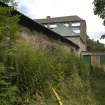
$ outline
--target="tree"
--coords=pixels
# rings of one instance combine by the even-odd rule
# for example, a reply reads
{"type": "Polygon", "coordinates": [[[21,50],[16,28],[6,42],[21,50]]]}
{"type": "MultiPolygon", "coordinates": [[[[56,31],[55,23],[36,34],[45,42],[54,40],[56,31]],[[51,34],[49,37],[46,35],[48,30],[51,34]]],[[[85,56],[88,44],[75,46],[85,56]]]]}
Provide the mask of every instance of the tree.
{"type": "Polygon", "coordinates": [[[105,49],[104,44],[100,43],[99,41],[95,41],[91,39],[88,37],[87,42],[87,49],[88,51],[97,52],[105,51],[105,49]]]}
{"type": "Polygon", "coordinates": [[[104,26],[105,24],[105,0],[94,0],[93,4],[94,2],[94,14],[100,16],[100,19],[101,17],[104,21],[104,26]]]}
{"type": "MultiPolygon", "coordinates": [[[[99,17],[103,19],[103,23],[105,26],[105,0],[94,0],[93,5],[94,3],[94,14],[99,16],[99,17]]],[[[105,34],[103,35],[101,35],[101,39],[104,39],[105,38],[105,34]]]]}
{"type": "MultiPolygon", "coordinates": [[[[18,20],[18,16],[16,15],[13,16],[12,14],[13,8],[7,7],[3,7],[1,4],[0,7],[0,105],[13,105],[16,101],[17,87],[16,89],[15,83],[14,85],[11,79],[13,75],[13,71],[14,67],[13,69],[14,61],[14,53],[16,38],[18,30],[18,26],[17,24],[18,20]]],[[[14,5],[14,1],[12,0],[0,0],[0,2],[5,3],[9,3],[13,6],[14,5]]]]}
{"type": "MultiPolygon", "coordinates": [[[[14,69],[12,67],[14,63],[13,64],[14,60],[14,53],[16,40],[18,29],[18,17],[17,15],[13,15],[12,13],[14,10],[14,9],[7,6],[8,7],[4,7],[0,6],[0,60],[6,67],[8,72],[11,73],[10,71],[13,71],[10,69],[14,69]]],[[[13,1],[13,0],[4,0],[3,4],[4,3],[11,3],[12,5],[13,1]]]]}
{"type": "Polygon", "coordinates": [[[101,37],[101,39],[104,39],[105,38],[105,34],[104,33],[101,37]]]}

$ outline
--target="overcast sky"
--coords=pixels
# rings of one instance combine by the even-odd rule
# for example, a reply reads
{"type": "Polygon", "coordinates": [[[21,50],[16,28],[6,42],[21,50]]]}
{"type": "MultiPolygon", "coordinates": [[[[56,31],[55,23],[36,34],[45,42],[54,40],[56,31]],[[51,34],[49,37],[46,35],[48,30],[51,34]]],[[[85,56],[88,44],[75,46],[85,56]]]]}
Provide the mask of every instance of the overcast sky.
{"type": "MultiPolygon", "coordinates": [[[[102,24],[102,20],[97,16],[94,15],[93,10],[93,3],[92,5],[93,0],[15,0],[18,1],[19,8],[19,12],[20,11],[26,15],[33,19],[41,18],[45,18],[47,16],[55,17],[64,16],[77,15],[85,20],[86,20],[87,26],[87,30],[88,34],[91,38],[98,39],[100,38],[100,33],[101,35],[104,31],[105,33],[105,28],[102,24]]],[[[105,43],[105,39],[103,40],[100,41],[105,43]]]]}

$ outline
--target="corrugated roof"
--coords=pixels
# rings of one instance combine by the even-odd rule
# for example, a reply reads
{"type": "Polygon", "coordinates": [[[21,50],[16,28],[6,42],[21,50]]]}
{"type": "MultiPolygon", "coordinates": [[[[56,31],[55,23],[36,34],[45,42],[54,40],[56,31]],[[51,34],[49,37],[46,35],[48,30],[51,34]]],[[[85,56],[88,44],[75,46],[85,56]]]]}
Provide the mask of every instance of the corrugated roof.
{"type": "Polygon", "coordinates": [[[48,18],[42,19],[35,19],[35,21],[38,21],[36,22],[44,24],[51,23],[51,24],[56,23],[69,22],[76,22],[83,21],[83,19],[75,15],[73,16],[58,17],[50,18],[52,17],[48,18]]]}

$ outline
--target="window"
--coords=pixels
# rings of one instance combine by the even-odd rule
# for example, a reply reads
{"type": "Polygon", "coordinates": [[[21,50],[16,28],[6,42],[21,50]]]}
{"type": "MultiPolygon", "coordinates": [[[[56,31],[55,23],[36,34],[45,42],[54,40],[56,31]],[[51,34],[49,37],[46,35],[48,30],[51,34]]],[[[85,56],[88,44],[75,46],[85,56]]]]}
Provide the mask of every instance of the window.
{"type": "Polygon", "coordinates": [[[75,33],[80,34],[80,30],[73,30],[75,33]]]}
{"type": "Polygon", "coordinates": [[[80,26],[80,22],[75,22],[77,23],[73,23],[72,26],[80,26]]]}
{"type": "Polygon", "coordinates": [[[69,27],[69,24],[67,23],[65,23],[64,26],[69,27]]]}
{"type": "Polygon", "coordinates": [[[57,25],[55,24],[51,24],[50,27],[52,29],[57,27],[57,25]]]}

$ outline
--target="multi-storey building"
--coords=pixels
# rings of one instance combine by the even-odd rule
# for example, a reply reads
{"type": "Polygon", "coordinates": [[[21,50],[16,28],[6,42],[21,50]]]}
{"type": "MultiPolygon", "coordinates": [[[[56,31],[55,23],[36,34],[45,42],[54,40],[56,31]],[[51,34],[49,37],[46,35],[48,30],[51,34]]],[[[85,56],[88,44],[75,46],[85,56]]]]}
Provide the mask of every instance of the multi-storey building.
{"type": "Polygon", "coordinates": [[[86,24],[85,20],[84,20],[81,18],[77,16],[72,16],[58,17],[52,18],[49,16],[48,15],[46,19],[38,19],[34,20],[41,24],[50,29],[54,31],[62,36],[78,45],[80,48],[78,52],[79,54],[83,51],[86,51],[87,49],[86,39],[87,37],[86,28],[86,24]]]}

